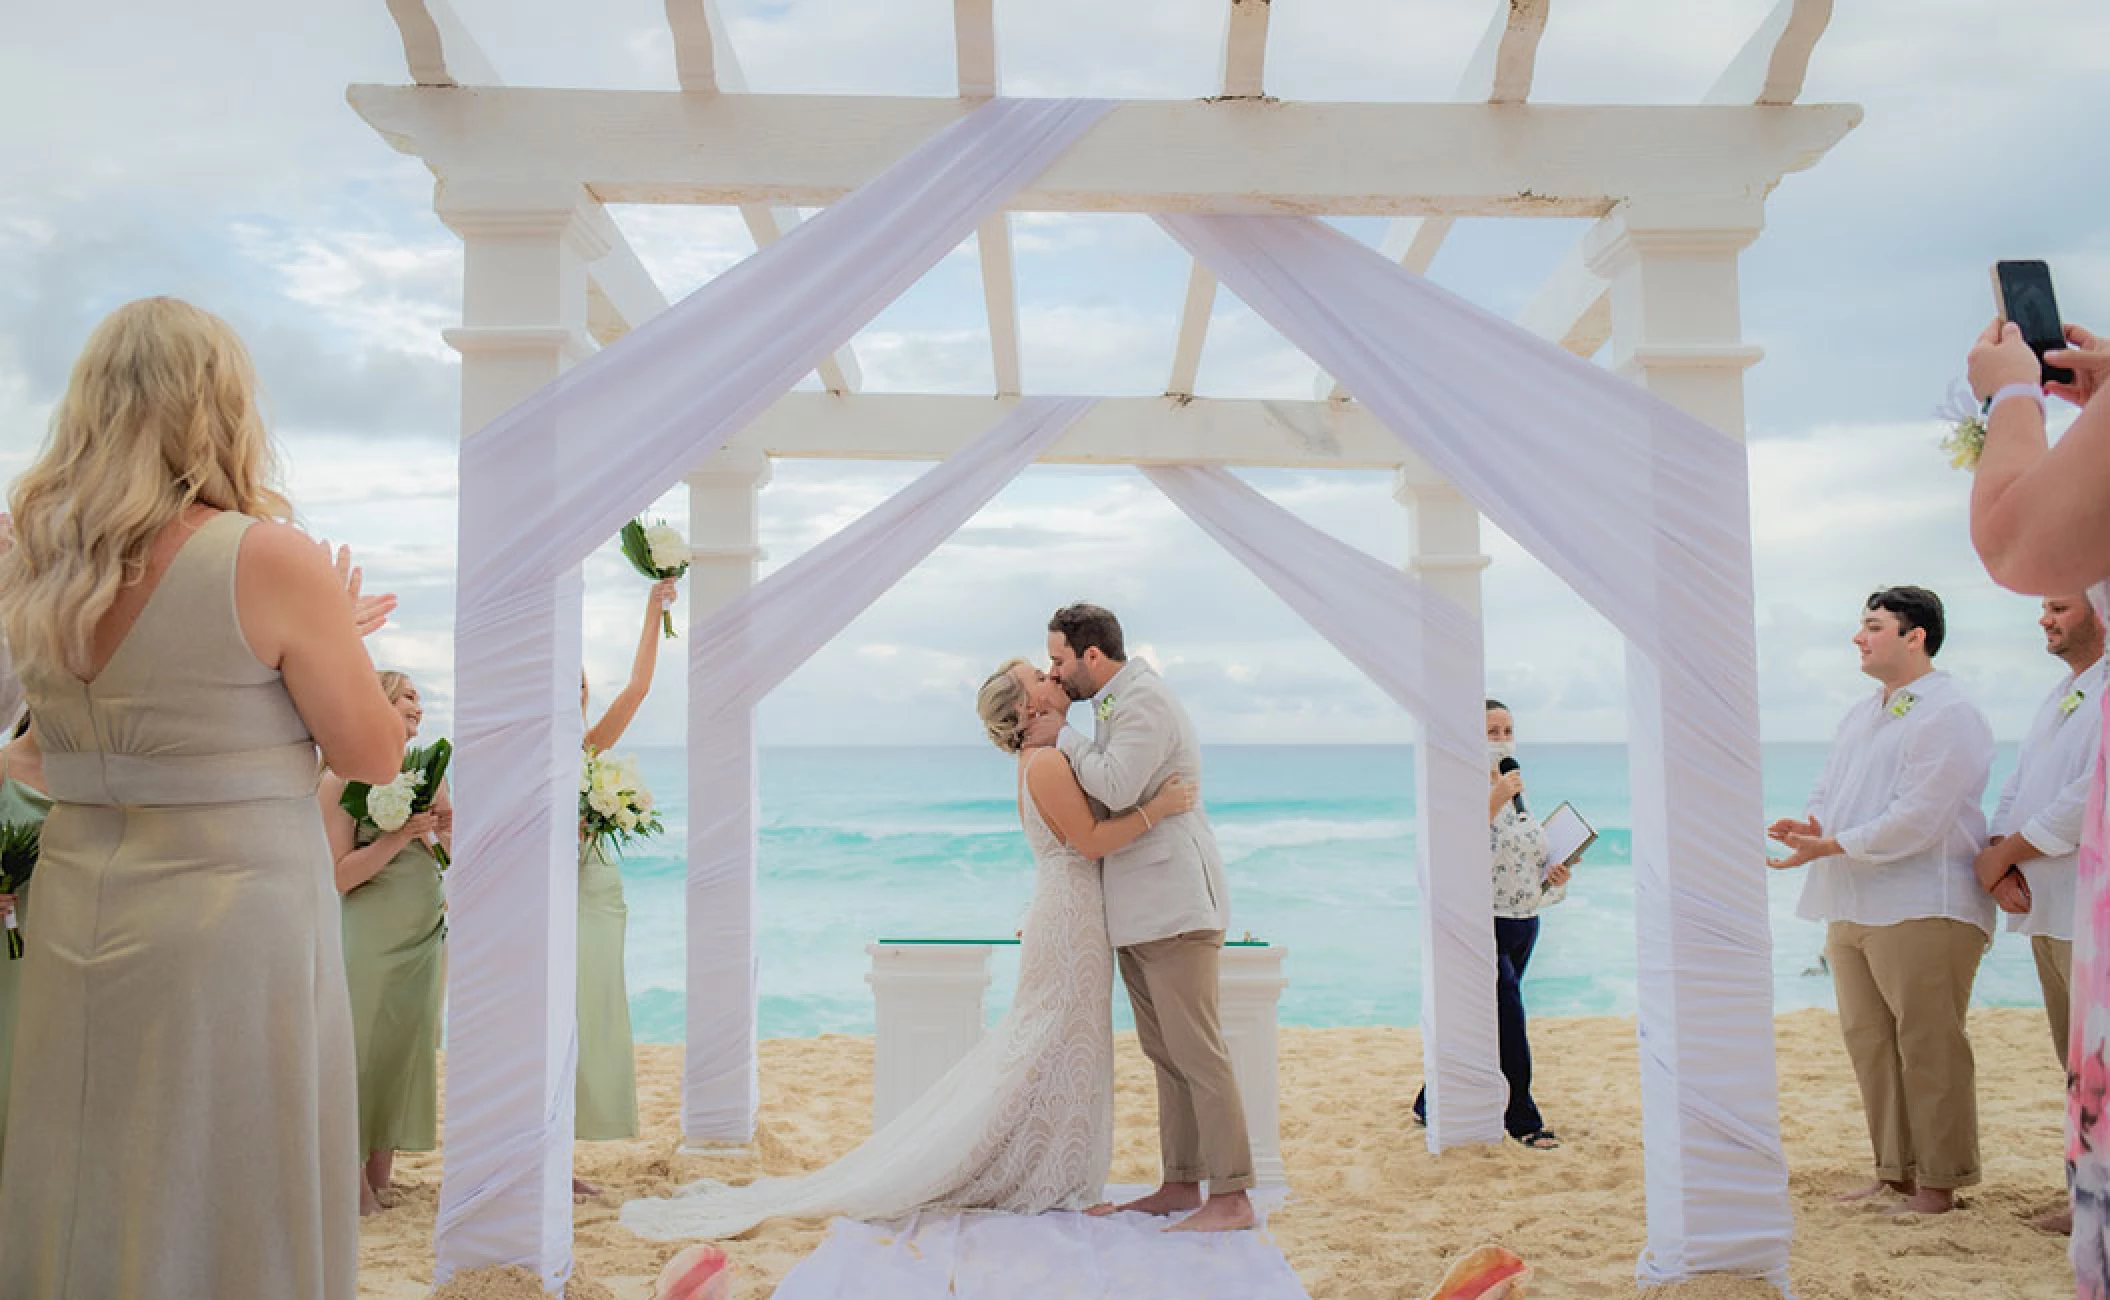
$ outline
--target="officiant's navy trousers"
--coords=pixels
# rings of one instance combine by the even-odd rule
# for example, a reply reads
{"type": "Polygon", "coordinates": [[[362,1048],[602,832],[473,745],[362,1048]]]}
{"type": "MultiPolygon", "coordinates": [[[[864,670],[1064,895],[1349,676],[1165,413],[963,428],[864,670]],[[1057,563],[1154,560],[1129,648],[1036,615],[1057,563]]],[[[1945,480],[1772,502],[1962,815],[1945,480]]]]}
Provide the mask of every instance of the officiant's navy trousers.
{"type": "MultiPolygon", "coordinates": [[[[1512,1137],[1524,1138],[1543,1129],[1542,1117],[1531,1095],[1532,1068],[1521,982],[1539,934],[1540,918],[1494,918],[1497,962],[1497,1002],[1500,1066],[1510,1091],[1504,1118],[1505,1131],[1512,1137]]],[[[1416,1097],[1413,1108],[1416,1118],[1425,1120],[1425,1090],[1416,1097]]]]}

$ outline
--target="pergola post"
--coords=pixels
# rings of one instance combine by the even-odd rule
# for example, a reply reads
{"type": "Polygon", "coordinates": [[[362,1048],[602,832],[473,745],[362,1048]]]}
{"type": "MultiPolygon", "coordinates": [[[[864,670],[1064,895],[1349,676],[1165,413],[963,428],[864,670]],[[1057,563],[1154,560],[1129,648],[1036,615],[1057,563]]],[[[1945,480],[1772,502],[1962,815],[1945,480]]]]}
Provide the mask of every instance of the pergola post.
{"type": "MultiPolygon", "coordinates": [[[[1638,1268],[1643,1281],[1669,1281],[1711,1271],[1770,1277],[1785,1286],[1791,1228],[1772,1054],[1737,1050],[1772,1036],[1772,970],[1765,880],[1750,836],[1763,821],[1759,775],[1756,660],[1747,498],[1708,503],[1740,518],[1726,533],[1741,542],[1744,554],[1701,557],[1663,548],[1654,557],[1654,578],[1667,592],[1719,589],[1723,570],[1741,574],[1741,590],[1722,594],[1737,634],[1730,643],[1706,647],[1702,671],[1627,655],[1640,1047],[1649,1243],[1638,1268]],[[1714,1066],[1734,1053],[1767,1076],[1724,1081],[1714,1066]],[[1721,816],[1727,798],[1737,815],[1721,816]]],[[[1744,430],[1742,372],[1762,355],[1740,337],[1737,257],[1763,226],[1760,200],[1739,197],[1624,203],[1592,233],[1585,250],[1589,266],[1611,285],[1611,368],[1740,441],[1744,430]]]]}
{"type": "MultiPolygon", "coordinates": [[[[1463,1144],[1501,1142],[1508,1089],[1491,1046],[1496,1043],[1491,864],[1487,826],[1480,812],[1487,800],[1486,764],[1439,751],[1430,744],[1427,720],[1416,720],[1417,875],[1421,900],[1421,1015],[1428,1122],[1426,1142],[1432,1153],[1463,1144]],[[1446,933],[1472,936],[1463,952],[1441,939],[1446,933]]],[[[1394,495],[1410,511],[1410,571],[1433,591],[1471,614],[1475,634],[1471,647],[1428,644],[1424,669],[1439,698],[1469,717],[1467,733],[1483,731],[1484,663],[1481,641],[1481,572],[1491,561],[1480,549],[1480,516],[1474,504],[1450,484],[1402,471],[1394,495]]]]}
{"type": "MultiPolygon", "coordinates": [[[[549,801],[535,815],[542,825],[519,829],[526,843],[542,846],[549,870],[516,878],[496,863],[464,863],[450,874],[448,1065],[448,1148],[435,1227],[436,1281],[443,1282],[457,1270],[503,1261],[531,1269],[550,1291],[560,1291],[572,1268],[571,1172],[576,1018],[577,837],[574,810],[549,801]],[[501,996],[471,974],[500,967],[520,973],[501,996]],[[478,906],[475,894],[499,883],[516,898],[507,908],[478,906]],[[492,1187],[523,1184],[535,1212],[519,1215],[520,1200],[491,1197],[492,1187]]],[[[578,186],[443,185],[438,214],[464,240],[464,324],[445,335],[462,356],[462,429],[466,437],[593,350],[586,331],[587,263],[606,249],[588,220],[590,200],[578,186]]],[[[578,666],[581,656],[581,580],[576,567],[531,597],[547,606],[532,643],[509,646],[507,652],[549,664],[549,708],[494,737],[460,736],[466,754],[492,742],[546,750],[552,784],[568,789],[579,760],[578,666]]],[[[457,648],[457,692],[484,691],[489,659],[457,648]]],[[[453,774],[464,807],[478,803],[478,770],[471,760],[453,774]]],[[[461,484],[463,518],[479,510],[478,483],[461,484]]],[[[525,468],[555,477],[560,465],[525,468]]]]}
{"type": "MultiPolygon", "coordinates": [[[[723,706],[708,662],[698,655],[690,638],[688,729],[690,827],[686,900],[690,915],[725,918],[717,943],[688,945],[682,1123],[686,1148],[746,1145],[753,1137],[759,1100],[756,1009],[756,789],[754,709],[723,706]]],[[[763,554],[759,545],[759,494],[770,478],[770,461],[761,453],[728,449],[685,477],[690,499],[689,533],[694,560],[688,577],[691,628],[751,589],[763,554]]]]}

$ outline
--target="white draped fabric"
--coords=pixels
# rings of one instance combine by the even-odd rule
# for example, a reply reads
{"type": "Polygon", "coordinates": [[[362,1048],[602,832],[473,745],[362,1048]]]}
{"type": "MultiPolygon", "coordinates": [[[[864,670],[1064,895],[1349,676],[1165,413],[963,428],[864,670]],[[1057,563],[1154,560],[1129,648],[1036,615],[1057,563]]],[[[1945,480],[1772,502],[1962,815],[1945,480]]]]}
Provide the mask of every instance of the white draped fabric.
{"type": "Polygon", "coordinates": [[[750,730],[742,723],[754,705],[961,526],[1092,405],[1089,398],[1028,398],[987,433],[856,522],[693,626],[690,659],[691,765],[697,765],[689,814],[686,1041],[682,1131],[692,1139],[720,1136],[743,1138],[752,1132],[757,1102],[754,884],[756,847],[750,730]]]}
{"type": "Polygon", "coordinates": [[[558,1291],[570,1268],[575,965],[576,775],[582,728],[577,709],[580,627],[578,567],[583,558],[859,329],[1104,115],[1104,101],[994,101],[979,108],[853,194],[463,440],[456,648],[458,863],[449,873],[448,1154],[436,1227],[437,1282],[466,1266],[521,1264],[558,1291]]]}
{"type": "Polygon", "coordinates": [[[1508,1085],[1500,1072],[1494,997],[1491,868],[1485,809],[1488,765],[1483,706],[1481,629],[1477,616],[1406,574],[1304,522],[1220,468],[1149,467],[1143,471],[1172,501],[1417,720],[1417,872],[1425,917],[1421,950],[1425,1078],[1431,1099],[1429,1140],[1433,1150],[1469,1142],[1501,1142],[1508,1085]]]}
{"type": "Polygon", "coordinates": [[[1784,1282],[1790,1231],[1772,1046],[1770,944],[1759,837],[1762,825],[1746,468],[1741,443],[1626,381],[1456,297],[1316,219],[1159,214],[1157,221],[1244,301],[1320,364],[1498,525],[1567,582],[1627,637],[1632,812],[1649,1239],[1638,1270],[1646,1282],[1706,1271],[1766,1275],[1784,1282]]]}

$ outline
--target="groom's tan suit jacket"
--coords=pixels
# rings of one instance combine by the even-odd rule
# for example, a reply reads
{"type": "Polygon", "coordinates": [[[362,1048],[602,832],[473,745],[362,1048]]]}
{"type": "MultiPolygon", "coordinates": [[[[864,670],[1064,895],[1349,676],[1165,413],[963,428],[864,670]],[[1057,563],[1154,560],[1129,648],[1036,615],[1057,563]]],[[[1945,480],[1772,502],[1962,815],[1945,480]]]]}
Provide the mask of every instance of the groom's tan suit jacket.
{"type": "MultiPolygon", "coordinates": [[[[1132,659],[1093,697],[1094,737],[1088,741],[1077,729],[1065,727],[1057,741],[1086,793],[1113,814],[1128,811],[1146,801],[1175,773],[1198,785],[1201,771],[1198,741],[1188,715],[1152,668],[1132,659]]],[[[1190,932],[1227,929],[1229,901],[1221,854],[1204,812],[1200,809],[1168,818],[1103,861],[1104,898],[1110,939],[1115,947],[1127,947],[1190,932]]]]}

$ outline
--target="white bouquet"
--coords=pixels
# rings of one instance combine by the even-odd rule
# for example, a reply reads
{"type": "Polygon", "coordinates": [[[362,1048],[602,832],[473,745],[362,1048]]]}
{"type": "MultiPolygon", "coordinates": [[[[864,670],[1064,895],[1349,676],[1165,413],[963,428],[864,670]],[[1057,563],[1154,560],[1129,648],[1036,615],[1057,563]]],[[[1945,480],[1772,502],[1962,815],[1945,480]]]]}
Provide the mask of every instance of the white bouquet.
{"type": "MultiPolygon", "coordinates": [[[[677,530],[661,521],[647,527],[641,519],[634,519],[624,525],[619,538],[622,552],[640,575],[656,581],[684,576],[693,559],[692,549],[677,530]]],[[[671,638],[676,635],[670,612],[662,610],[664,636],[671,638]]]]}
{"type": "MultiPolygon", "coordinates": [[[[428,746],[407,750],[401,772],[389,782],[377,785],[348,781],[340,799],[340,806],[358,822],[362,822],[385,834],[400,830],[413,815],[431,810],[452,759],[452,742],[443,738],[428,746]]],[[[437,865],[444,869],[452,864],[446,849],[434,839],[428,841],[437,865]]]]}
{"type": "Polygon", "coordinates": [[[656,812],[653,796],[646,786],[634,757],[600,754],[590,750],[583,757],[579,786],[579,825],[582,844],[603,845],[611,841],[620,846],[632,840],[661,833],[664,828],[656,812]]]}

